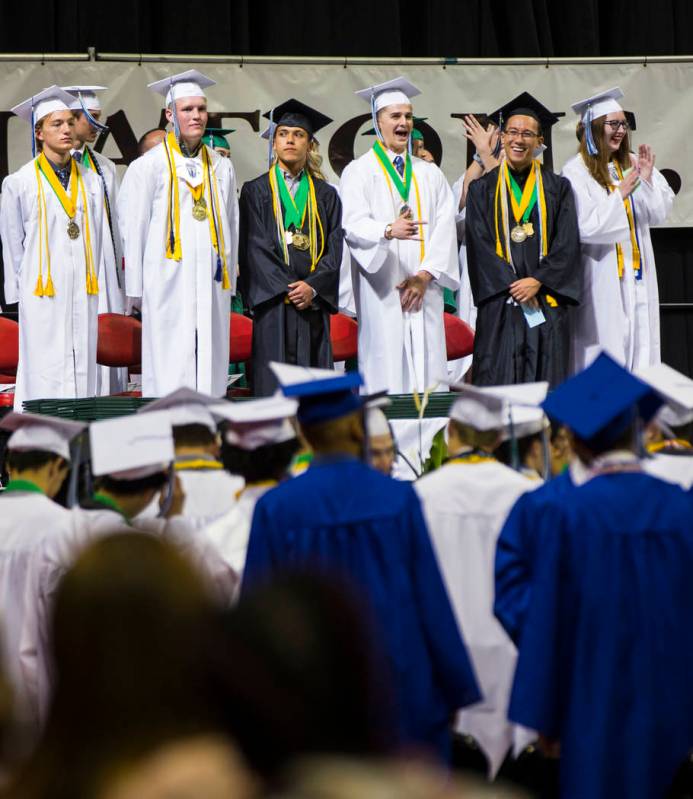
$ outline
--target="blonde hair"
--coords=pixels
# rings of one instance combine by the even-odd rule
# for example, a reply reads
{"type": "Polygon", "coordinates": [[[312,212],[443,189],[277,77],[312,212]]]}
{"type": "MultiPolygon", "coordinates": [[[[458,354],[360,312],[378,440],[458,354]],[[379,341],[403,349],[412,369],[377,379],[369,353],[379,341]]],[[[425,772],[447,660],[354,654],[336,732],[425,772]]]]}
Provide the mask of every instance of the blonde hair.
{"type": "Polygon", "coordinates": [[[626,169],[631,166],[630,157],[630,144],[628,130],[622,140],[618,150],[612,155],[605,146],[604,140],[605,116],[601,116],[591,122],[592,135],[597,151],[597,155],[590,155],[588,151],[584,125],[582,121],[578,123],[576,133],[579,143],[579,151],[590,174],[601,186],[607,190],[613,185],[608,168],[609,161],[612,159],[617,162],[622,169],[626,169]]]}
{"type": "MultiPolygon", "coordinates": [[[[326,181],[326,177],[322,171],[323,158],[319,151],[319,145],[316,139],[313,138],[309,144],[305,168],[312,178],[326,181]]],[[[273,166],[277,163],[278,157],[275,151],[271,166],[273,166]]]]}

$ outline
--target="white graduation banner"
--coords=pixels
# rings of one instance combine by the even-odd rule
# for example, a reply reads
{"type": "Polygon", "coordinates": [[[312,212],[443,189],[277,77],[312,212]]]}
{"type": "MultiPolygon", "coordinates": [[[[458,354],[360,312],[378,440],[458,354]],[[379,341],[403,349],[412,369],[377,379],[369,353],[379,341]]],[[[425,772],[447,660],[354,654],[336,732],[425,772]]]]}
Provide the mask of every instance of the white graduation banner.
{"type": "Polygon", "coordinates": [[[678,193],[667,227],[680,227],[693,225],[693,152],[687,137],[693,123],[693,64],[682,59],[629,62],[463,63],[340,63],[289,59],[285,61],[228,63],[105,61],[1,62],[0,75],[0,178],[32,158],[27,123],[9,113],[11,106],[48,85],[102,84],[110,87],[100,98],[111,131],[100,138],[95,148],[118,162],[121,170],[137,155],[136,141],[145,132],[162,124],[161,97],[146,89],[148,83],[194,66],[218,82],[208,90],[210,126],[236,128],[228,137],[239,185],[266,170],[267,148],[259,134],[266,126],[262,113],[293,96],[335,119],[318,134],[328,179],[335,180],[347,162],[372,146],[373,137],[361,135],[371,127],[369,107],[353,92],[402,74],[423,91],[414,101],[415,115],[428,118],[422,127],[426,144],[452,183],[463,172],[472,154],[462,134],[462,114],[488,114],[526,90],[560,118],[547,135],[545,159],[557,172],[576,151],[576,117],[570,110],[571,103],[618,84],[624,91],[623,108],[635,115],[636,129],[632,134],[632,145],[650,144],[656,154],[656,164],[678,193]]]}

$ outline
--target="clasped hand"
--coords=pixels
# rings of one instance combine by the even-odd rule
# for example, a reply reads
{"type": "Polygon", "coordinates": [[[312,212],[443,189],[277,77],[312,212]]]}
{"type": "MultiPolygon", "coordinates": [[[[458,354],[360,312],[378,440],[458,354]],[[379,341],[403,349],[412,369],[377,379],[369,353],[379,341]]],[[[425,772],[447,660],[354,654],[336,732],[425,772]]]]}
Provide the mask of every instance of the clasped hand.
{"type": "Polygon", "coordinates": [[[426,291],[429,283],[432,279],[432,274],[422,270],[415,275],[404,280],[396,286],[400,293],[401,306],[404,311],[417,312],[421,309],[426,291]]]}

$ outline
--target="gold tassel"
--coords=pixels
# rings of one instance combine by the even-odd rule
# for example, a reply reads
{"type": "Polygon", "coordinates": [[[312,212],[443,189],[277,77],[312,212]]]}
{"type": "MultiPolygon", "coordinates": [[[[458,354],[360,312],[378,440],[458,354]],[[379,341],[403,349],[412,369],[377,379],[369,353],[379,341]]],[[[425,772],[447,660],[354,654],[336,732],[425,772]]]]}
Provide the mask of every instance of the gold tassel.
{"type": "Polygon", "coordinates": [[[225,262],[223,267],[222,286],[222,290],[226,290],[230,289],[230,281],[227,267],[225,262]]]}
{"type": "Polygon", "coordinates": [[[36,285],[34,293],[35,296],[42,297],[45,295],[41,274],[39,274],[36,285]]]}
{"type": "Polygon", "coordinates": [[[54,285],[50,273],[47,278],[44,290],[44,296],[51,297],[55,297],[55,292],[54,285]]]}

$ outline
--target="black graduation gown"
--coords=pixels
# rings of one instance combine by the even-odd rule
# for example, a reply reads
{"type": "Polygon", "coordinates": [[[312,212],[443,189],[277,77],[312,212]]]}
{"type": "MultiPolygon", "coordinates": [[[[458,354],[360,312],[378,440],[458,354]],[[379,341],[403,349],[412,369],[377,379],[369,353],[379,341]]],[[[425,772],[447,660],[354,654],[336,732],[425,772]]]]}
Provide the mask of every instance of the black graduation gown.
{"type": "MultiPolygon", "coordinates": [[[[547,380],[552,387],[560,383],[569,375],[569,310],[580,302],[582,281],[578,226],[573,194],[568,180],[542,168],[547,214],[548,254],[539,264],[539,203],[535,205],[530,217],[535,233],[520,244],[510,242],[514,268],[496,254],[494,203],[498,172],[498,168],[471,184],[467,198],[466,229],[467,260],[473,297],[478,309],[472,367],[472,382],[476,385],[501,385],[547,380]],[[536,297],[547,322],[530,329],[518,304],[508,304],[509,287],[515,280],[532,276],[543,283],[536,297]],[[551,307],[547,301],[547,293],[557,301],[559,307],[551,307]]],[[[514,176],[522,187],[528,174],[514,176]]],[[[511,208],[509,216],[511,228],[514,222],[511,208]]]]}
{"type": "Polygon", "coordinates": [[[330,314],[337,312],[340,270],[343,244],[343,231],[341,225],[341,202],[335,189],[323,180],[314,179],[316,201],[325,236],[325,250],[314,271],[310,272],[310,253],[288,245],[290,264],[285,264],[278,239],[268,172],[244,184],[240,195],[239,284],[243,298],[253,313],[253,332],[251,385],[255,396],[268,396],[274,392],[277,383],[267,364],[271,361],[295,363],[299,365],[329,368],[333,367],[329,319],[330,314]],[[289,283],[304,279],[317,293],[310,310],[300,311],[285,302],[289,283]]]}

